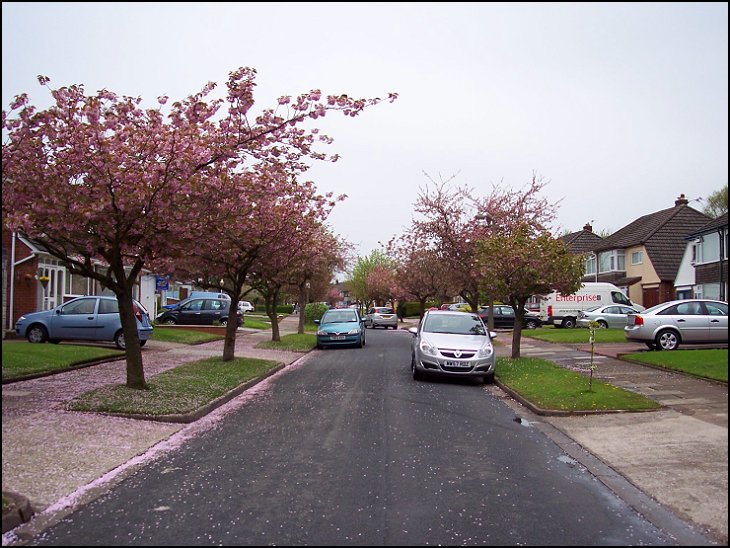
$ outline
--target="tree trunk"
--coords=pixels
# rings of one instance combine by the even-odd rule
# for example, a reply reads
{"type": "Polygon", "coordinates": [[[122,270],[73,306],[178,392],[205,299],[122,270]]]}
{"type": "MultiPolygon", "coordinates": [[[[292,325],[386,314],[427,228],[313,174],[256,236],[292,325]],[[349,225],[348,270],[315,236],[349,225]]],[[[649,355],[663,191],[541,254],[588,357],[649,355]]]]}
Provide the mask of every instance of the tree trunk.
{"type": "Polygon", "coordinates": [[[298,303],[299,311],[298,334],[304,334],[304,327],[305,323],[304,312],[306,303],[307,295],[306,288],[305,284],[299,284],[299,290],[298,303]]]}
{"type": "Polygon", "coordinates": [[[266,311],[272,325],[272,339],[270,340],[277,342],[281,340],[277,314],[278,291],[276,291],[271,295],[266,295],[265,301],[266,311]]]}
{"type": "Polygon", "coordinates": [[[510,304],[513,308],[515,312],[515,323],[513,333],[511,359],[519,359],[521,356],[521,335],[525,310],[526,299],[524,300],[511,300],[510,304]]]}
{"type": "Polygon", "coordinates": [[[120,318],[125,340],[126,372],[126,387],[136,389],[148,389],[145,378],[138,330],[133,308],[133,303],[131,285],[124,283],[119,292],[115,291],[119,307],[120,318]]]}

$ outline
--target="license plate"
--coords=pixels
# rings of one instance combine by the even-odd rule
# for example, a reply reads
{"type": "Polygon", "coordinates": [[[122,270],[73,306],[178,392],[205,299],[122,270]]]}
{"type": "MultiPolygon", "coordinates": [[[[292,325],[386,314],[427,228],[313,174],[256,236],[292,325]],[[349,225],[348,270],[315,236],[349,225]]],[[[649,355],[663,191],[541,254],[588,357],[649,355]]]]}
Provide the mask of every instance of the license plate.
{"type": "Polygon", "coordinates": [[[470,368],[471,364],[465,362],[453,361],[445,361],[445,366],[449,367],[470,368]]]}
{"type": "Polygon", "coordinates": [[[384,319],[391,319],[395,316],[391,315],[382,315],[380,316],[384,319]]]}
{"type": "Polygon", "coordinates": [[[332,340],[344,340],[347,338],[343,335],[339,335],[335,336],[334,335],[329,338],[332,340]]]}

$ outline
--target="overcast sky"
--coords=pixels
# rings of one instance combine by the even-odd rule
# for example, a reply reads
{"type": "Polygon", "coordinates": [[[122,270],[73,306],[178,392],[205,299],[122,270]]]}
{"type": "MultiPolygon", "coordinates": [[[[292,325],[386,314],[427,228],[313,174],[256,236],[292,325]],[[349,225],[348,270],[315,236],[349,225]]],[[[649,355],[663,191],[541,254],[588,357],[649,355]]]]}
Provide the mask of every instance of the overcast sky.
{"type": "MultiPolygon", "coordinates": [[[[417,193],[429,182],[424,172],[436,180],[458,174],[454,181],[487,196],[496,184],[520,190],[535,173],[550,181],[543,194],[560,205],[553,230],[575,232],[591,221],[595,231],[615,231],[640,216],[672,206],[682,192],[691,200],[705,198],[728,183],[728,3],[573,4],[425,3],[2,3],[2,98],[5,111],[16,94],[28,92],[33,105],[48,107],[49,95],[36,83],[38,74],[49,76],[53,87],[83,83],[89,95],[104,87],[121,95],[140,96],[152,106],[159,95],[181,100],[213,80],[224,90],[228,72],[244,65],[258,70],[255,111],[274,105],[276,97],[314,90],[370,98],[396,91],[401,97],[393,104],[381,104],[352,119],[330,114],[316,125],[336,140],[322,151],[341,154],[340,162],[316,165],[308,172],[322,192],[346,193],[350,198],[337,206],[329,221],[335,231],[357,246],[354,250],[363,256],[409,226],[417,193]]],[[[691,204],[701,210],[703,201],[691,204]]]]}

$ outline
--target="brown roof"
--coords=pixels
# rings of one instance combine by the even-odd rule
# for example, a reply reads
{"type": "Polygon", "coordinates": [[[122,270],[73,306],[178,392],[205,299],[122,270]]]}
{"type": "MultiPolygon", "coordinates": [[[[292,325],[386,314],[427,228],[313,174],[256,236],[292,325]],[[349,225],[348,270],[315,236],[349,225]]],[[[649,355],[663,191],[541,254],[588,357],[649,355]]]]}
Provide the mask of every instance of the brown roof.
{"type": "Polygon", "coordinates": [[[674,281],[685,250],[687,236],[707,225],[711,218],[690,207],[684,202],[679,202],[674,207],[643,216],[604,239],[593,251],[599,252],[644,245],[657,274],[662,281],[674,281]]]}
{"type": "Polygon", "coordinates": [[[591,231],[585,229],[578,232],[565,235],[560,238],[565,244],[569,251],[575,254],[580,254],[592,251],[596,245],[600,245],[603,239],[599,236],[591,231]]]}
{"type": "Polygon", "coordinates": [[[711,232],[715,232],[719,229],[724,227],[727,228],[728,226],[728,212],[725,213],[714,219],[702,227],[698,230],[688,236],[688,239],[692,239],[697,236],[702,234],[706,234],[711,232]]]}

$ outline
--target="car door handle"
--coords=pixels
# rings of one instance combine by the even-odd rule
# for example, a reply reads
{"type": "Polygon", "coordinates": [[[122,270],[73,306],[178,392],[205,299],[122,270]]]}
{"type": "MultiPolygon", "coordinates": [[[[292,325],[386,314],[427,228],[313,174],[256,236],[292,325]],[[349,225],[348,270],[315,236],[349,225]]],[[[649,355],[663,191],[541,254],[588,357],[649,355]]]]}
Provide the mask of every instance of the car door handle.
{"type": "Polygon", "coordinates": [[[94,318],[92,315],[91,317],[87,317],[88,320],[94,320],[94,318]]]}
{"type": "Polygon", "coordinates": [[[686,321],[683,319],[678,319],[677,322],[679,323],[683,323],[686,321]]]}
{"type": "Polygon", "coordinates": [[[720,321],[716,319],[712,319],[714,320],[710,320],[712,324],[713,323],[719,323],[720,321]]]}

